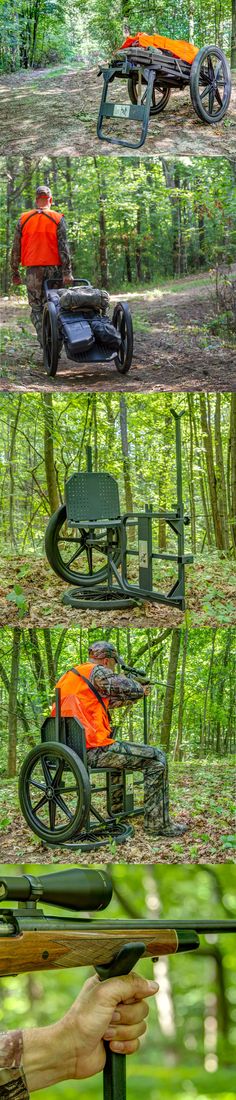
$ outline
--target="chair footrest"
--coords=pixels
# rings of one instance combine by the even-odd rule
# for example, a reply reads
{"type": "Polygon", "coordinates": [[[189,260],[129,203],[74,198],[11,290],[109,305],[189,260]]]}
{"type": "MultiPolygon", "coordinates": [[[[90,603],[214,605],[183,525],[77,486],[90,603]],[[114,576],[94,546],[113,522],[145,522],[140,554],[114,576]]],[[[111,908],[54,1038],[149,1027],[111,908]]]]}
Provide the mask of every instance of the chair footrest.
{"type": "Polygon", "coordinates": [[[134,121],[143,121],[145,117],[146,107],[143,105],[122,104],[114,103],[110,101],[106,101],[103,105],[101,109],[101,113],[102,117],[113,118],[126,118],[130,119],[134,121]]]}

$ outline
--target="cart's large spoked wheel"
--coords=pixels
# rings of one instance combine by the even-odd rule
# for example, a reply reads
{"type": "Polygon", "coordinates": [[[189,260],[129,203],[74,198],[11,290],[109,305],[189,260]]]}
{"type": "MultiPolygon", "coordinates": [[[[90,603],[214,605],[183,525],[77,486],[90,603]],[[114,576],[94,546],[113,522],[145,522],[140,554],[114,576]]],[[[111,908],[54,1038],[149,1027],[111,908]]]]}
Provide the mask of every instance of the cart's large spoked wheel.
{"type": "MultiPolygon", "coordinates": [[[[168,85],[164,82],[160,85],[155,85],[154,83],[152,94],[152,105],[150,109],[150,115],[152,116],[156,115],[162,111],[168,103],[171,91],[168,85]]],[[[138,75],[136,74],[128,78],[128,92],[131,102],[136,105],[138,104],[139,92],[139,84],[138,75]]],[[[147,80],[146,82],[143,76],[141,83],[144,88],[144,91],[141,97],[141,104],[145,104],[147,93],[147,80]]]]}
{"type": "Polygon", "coordinates": [[[80,585],[84,587],[94,585],[107,579],[108,571],[107,557],[108,553],[108,537],[109,545],[116,567],[120,562],[120,528],[117,526],[107,529],[105,525],[98,528],[79,527],[73,528],[68,527],[66,521],[66,506],[62,505],[51,518],[46,529],[45,544],[46,555],[51,566],[58,575],[71,584],[80,585]],[[107,561],[104,565],[104,556],[107,561]]]}
{"type": "Polygon", "coordinates": [[[231,91],[231,76],[228,62],[223,52],[219,47],[211,46],[200,49],[191,66],[190,75],[190,89],[192,102],[196,112],[200,119],[210,124],[217,123],[224,117],[230,101],[231,91]]]}
{"type": "Polygon", "coordinates": [[[118,302],[116,305],[113,313],[112,322],[120,333],[121,339],[121,343],[115,361],[115,365],[120,373],[127,373],[132,363],[133,351],[133,330],[132,319],[128,304],[124,302],[118,302]]]}
{"type": "Polygon", "coordinates": [[[42,325],[43,355],[44,366],[49,376],[55,376],[57,369],[60,349],[58,331],[57,314],[55,306],[53,302],[49,301],[45,303],[43,314],[42,325]]]}
{"type": "Polygon", "coordinates": [[[29,753],[21,769],[19,781],[19,797],[22,812],[28,825],[39,838],[52,844],[57,844],[75,838],[87,820],[90,807],[90,787],[88,775],[83,763],[74,752],[65,745],[54,742],[39,745],[29,753]]]}

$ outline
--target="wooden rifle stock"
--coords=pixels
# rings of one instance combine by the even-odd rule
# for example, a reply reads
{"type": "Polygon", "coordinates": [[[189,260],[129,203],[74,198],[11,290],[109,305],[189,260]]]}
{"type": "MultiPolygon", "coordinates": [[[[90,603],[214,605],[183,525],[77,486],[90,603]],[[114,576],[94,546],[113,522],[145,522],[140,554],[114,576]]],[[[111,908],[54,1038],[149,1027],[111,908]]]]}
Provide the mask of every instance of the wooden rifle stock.
{"type": "Polygon", "coordinates": [[[48,927],[37,929],[22,929],[11,934],[1,936],[0,930],[0,976],[22,973],[40,970],[46,970],[85,966],[109,964],[126,943],[135,943],[140,936],[145,946],[145,956],[153,958],[163,955],[176,953],[180,947],[178,934],[173,930],[162,930],[146,929],[140,926],[139,936],[137,927],[132,930],[127,921],[127,927],[120,929],[119,925],[104,929],[100,928],[100,922],[90,923],[86,926],[76,930],[61,928],[58,921],[58,927],[52,930],[48,927]]]}

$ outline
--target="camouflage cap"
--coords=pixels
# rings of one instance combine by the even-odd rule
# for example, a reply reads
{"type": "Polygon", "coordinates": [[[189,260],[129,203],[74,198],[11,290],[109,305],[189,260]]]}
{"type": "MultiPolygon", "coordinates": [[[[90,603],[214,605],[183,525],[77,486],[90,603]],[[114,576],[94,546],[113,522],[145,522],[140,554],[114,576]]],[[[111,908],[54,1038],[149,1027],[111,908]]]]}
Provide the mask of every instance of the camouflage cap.
{"type": "Polygon", "coordinates": [[[45,185],[41,185],[36,188],[36,196],[38,196],[41,194],[45,194],[48,198],[52,197],[52,193],[49,187],[45,185]]]}
{"type": "Polygon", "coordinates": [[[95,642],[89,646],[89,656],[99,660],[101,658],[110,658],[114,660],[118,663],[119,661],[119,656],[115,646],[111,643],[104,641],[95,642]]]}

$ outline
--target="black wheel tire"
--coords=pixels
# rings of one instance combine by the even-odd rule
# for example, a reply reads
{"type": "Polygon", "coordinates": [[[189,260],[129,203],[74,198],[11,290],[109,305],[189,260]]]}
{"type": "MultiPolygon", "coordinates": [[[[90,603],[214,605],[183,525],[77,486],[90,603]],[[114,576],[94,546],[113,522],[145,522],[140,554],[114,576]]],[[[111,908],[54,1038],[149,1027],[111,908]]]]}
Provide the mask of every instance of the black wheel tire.
{"type": "Polygon", "coordinates": [[[199,118],[204,122],[210,124],[216,124],[223,118],[227,110],[230,101],[232,84],[229,64],[222,50],[216,46],[206,46],[199,50],[191,66],[190,75],[190,93],[193,106],[199,118]],[[225,81],[222,106],[219,105],[219,109],[213,115],[213,111],[215,100],[215,93],[214,95],[212,112],[209,105],[209,110],[206,109],[200,93],[200,84],[202,67],[207,59],[209,59],[213,54],[218,60],[222,62],[222,70],[225,81]]]}
{"type": "MultiPolygon", "coordinates": [[[[150,109],[150,116],[154,116],[162,112],[170,99],[171,89],[164,81],[160,87],[154,84],[152,96],[152,105],[150,109]],[[156,96],[158,92],[162,93],[160,100],[156,103],[156,96]]],[[[128,92],[131,103],[137,106],[138,100],[138,76],[134,75],[128,78],[128,92]]],[[[143,87],[148,84],[143,78],[142,83],[143,87]]]]}
{"type": "MultiPolygon", "coordinates": [[[[58,545],[58,540],[61,529],[66,520],[66,505],[62,505],[51,517],[47,526],[45,537],[45,550],[48,561],[55,573],[69,583],[86,588],[107,580],[108,570],[107,565],[98,570],[91,576],[87,576],[74,571],[68,567],[61,557],[58,545]]],[[[120,528],[114,525],[114,533],[117,544],[114,550],[114,560],[117,567],[120,563],[121,556],[120,533],[120,528]]]]}
{"type": "Polygon", "coordinates": [[[56,374],[58,363],[60,346],[59,341],[57,315],[56,309],[54,303],[49,301],[45,303],[43,312],[42,327],[43,355],[43,361],[46,372],[49,376],[54,377],[56,374]]]}
{"type": "MultiPolygon", "coordinates": [[[[29,753],[21,768],[19,779],[19,800],[22,813],[27,823],[34,833],[42,840],[57,845],[73,838],[79,833],[86,822],[90,808],[90,786],[88,774],[83,763],[73,750],[69,749],[66,745],[55,742],[40,744],[29,753]],[[31,776],[35,765],[40,761],[43,756],[47,762],[50,758],[55,760],[65,761],[66,769],[72,771],[78,792],[78,798],[75,812],[71,821],[67,824],[52,828],[50,821],[48,826],[37,817],[36,809],[32,804],[30,793],[31,776]]],[[[52,799],[48,797],[48,814],[52,799]]]]}
{"type": "Polygon", "coordinates": [[[120,331],[122,338],[122,343],[118,353],[115,359],[115,365],[119,372],[123,374],[127,373],[131,366],[133,354],[133,328],[132,319],[128,304],[125,302],[118,302],[114,309],[112,320],[113,325],[120,331]]]}
{"type": "Polygon", "coordinates": [[[72,592],[70,590],[65,593],[62,601],[64,605],[74,607],[84,611],[97,610],[103,611],[118,610],[125,610],[128,608],[132,608],[136,605],[138,601],[119,591],[118,588],[114,593],[114,589],[105,591],[101,585],[101,590],[96,592],[95,587],[90,593],[86,588],[84,592],[80,589],[72,592]]]}

